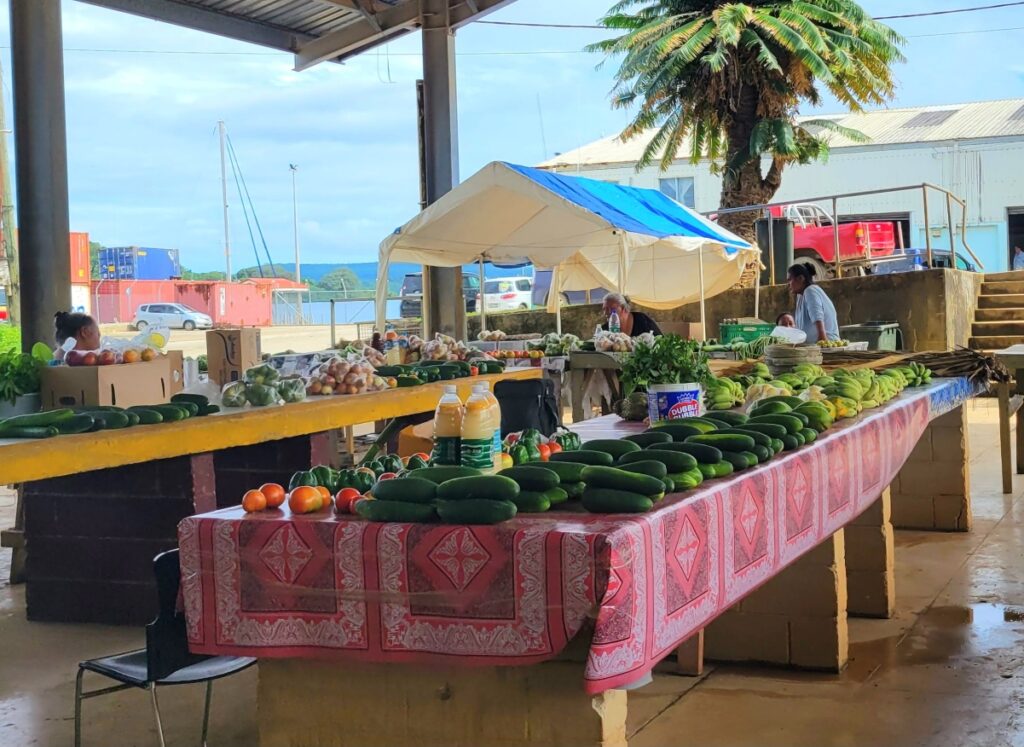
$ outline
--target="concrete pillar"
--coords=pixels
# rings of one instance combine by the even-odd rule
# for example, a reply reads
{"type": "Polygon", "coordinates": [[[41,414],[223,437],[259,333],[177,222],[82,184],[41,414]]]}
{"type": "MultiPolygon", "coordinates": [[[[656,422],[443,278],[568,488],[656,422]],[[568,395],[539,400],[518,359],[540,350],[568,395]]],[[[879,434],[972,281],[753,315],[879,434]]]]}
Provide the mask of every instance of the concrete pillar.
{"type": "MultiPolygon", "coordinates": [[[[453,188],[459,181],[457,108],[454,30],[450,29],[448,0],[421,0],[424,107],[424,147],[426,203],[431,204],[453,188]]],[[[426,324],[425,333],[430,336],[439,331],[463,340],[466,336],[465,302],[463,297],[461,268],[442,268],[424,267],[423,311],[426,324]]]]}
{"type": "Polygon", "coordinates": [[[847,589],[848,595],[847,609],[850,616],[879,618],[891,618],[895,609],[894,536],[891,520],[891,496],[888,487],[870,507],[845,528],[846,566],[847,589]]]}
{"type": "Polygon", "coordinates": [[[19,231],[20,301],[23,346],[27,351],[35,341],[53,342],[53,316],[56,311],[69,309],[71,301],[67,163],[61,18],[61,0],[10,0],[16,163],[17,201],[19,231]]]}
{"type": "Polygon", "coordinates": [[[932,421],[891,486],[892,496],[892,523],[895,528],[946,531],[970,531],[972,523],[969,476],[969,447],[967,426],[964,407],[962,406],[932,421]]]}
{"type": "Polygon", "coordinates": [[[798,668],[838,672],[847,664],[848,656],[847,596],[844,533],[840,530],[716,619],[705,630],[705,654],[708,659],[730,661],[751,661],[798,668]]]}

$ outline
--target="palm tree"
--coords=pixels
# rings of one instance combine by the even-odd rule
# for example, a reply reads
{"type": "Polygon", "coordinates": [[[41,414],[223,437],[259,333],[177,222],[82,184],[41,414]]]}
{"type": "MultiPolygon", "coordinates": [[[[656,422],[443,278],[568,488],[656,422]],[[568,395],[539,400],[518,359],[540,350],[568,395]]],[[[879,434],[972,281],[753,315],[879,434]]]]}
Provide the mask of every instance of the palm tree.
{"type": "MultiPolygon", "coordinates": [[[[894,90],[891,66],[903,58],[899,48],[903,40],[893,29],[872,19],[854,0],[621,0],[600,21],[607,28],[623,31],[622,35],[593,45],[588,49],[622,57],[612,95],[614,107],[638,109],[621,136],[625,141],[657,127],[637,166],[637,170],[657,160],[665,170],[684,148],[693,163],[707,157],[723,177],[721,208],[768,203],[779,188],[785,165],[810,162],[828,155],[827,132],[837,132],[860,142],[865,136],[826,119],[796,121],[800,104],[818,105],[823,87],[852,111],[891,100],[894,90]],[[766,173],[761,160],[770,159],[766,173]]],[[[757,214],[746,212],[721,216],[721,224],[752,241],[757,214]]]]}

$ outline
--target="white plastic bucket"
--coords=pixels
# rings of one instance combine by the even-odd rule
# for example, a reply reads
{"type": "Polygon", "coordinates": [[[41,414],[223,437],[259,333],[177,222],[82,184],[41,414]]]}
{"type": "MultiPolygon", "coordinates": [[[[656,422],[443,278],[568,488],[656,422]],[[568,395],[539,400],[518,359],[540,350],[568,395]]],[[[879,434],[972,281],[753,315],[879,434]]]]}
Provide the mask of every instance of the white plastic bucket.
{"type": "Polygon", "coordinates": [[[652,424],[659,421],[672,420],[702,415],[704,411],[701,385],[697,383],[652,385],[648,387],[648,406],[649,418],[652,424]]]}

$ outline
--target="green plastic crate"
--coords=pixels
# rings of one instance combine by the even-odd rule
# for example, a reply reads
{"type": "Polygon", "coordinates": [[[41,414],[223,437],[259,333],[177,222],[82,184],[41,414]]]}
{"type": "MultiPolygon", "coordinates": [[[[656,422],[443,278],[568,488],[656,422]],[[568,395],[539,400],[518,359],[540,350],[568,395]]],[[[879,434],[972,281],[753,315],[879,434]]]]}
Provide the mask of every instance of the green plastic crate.
{"type": "Polygon", "coordinates": [[[743,342],[751,342],[769,334],[775,329],[775,325],[766,323],[756,324],[731,324],[721,323],[720,328],[719,340],[724,344],[731,343],[740,338],[743,342]]]}

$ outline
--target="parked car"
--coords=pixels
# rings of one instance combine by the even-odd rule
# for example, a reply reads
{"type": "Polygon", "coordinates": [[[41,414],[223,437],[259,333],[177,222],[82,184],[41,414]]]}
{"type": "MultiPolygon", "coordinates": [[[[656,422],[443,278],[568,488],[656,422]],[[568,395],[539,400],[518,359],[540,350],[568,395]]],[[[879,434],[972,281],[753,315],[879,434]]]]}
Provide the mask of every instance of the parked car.
{"type": "MultiPolygon", "coordinates": [[[[423,282],[422,273],[407,273],[404,277],[400,293],[402,298],[400,306],[400,318],[418,318],[422,316],[422,304],[423,282]]],[[[479,276],[463,274],[462,278],[463,292],[466,304],[466,312],[476,311],[480,289],[479,276]]]]}
{"type": "MultiPolygon", "coordinates": [[[[543,270],[537,269],[534,274],[533,283],[533,306],[546,307],[552,279],[552,270],[543,270]]],[[[561,306],[588,304],[587,296],[588,291],[562,291],[560,301],[561,306]]],[[[604,297],[609,291],[603,288],[594,288],[589,291],[591,303],[600,303],[604,297]]]]}
{"type": "Polygon", "coordinates": [[[511,310],[527,310],[533,305],[533,279],[525,277],[510,277],[490,280],[485,280],[483,290],[483,308],[487,313],[511,310]]]}
{"type": "Polygon", "coordinates": [[[196,329],[208,329],[213,327],[213,322],[211,317],[184,304],[174,303],[154,303],[142,305],[138,308],[132,326],[141,331],[151,327],[179,328],[188,331],[196,329]]]}
{"type": "MultiPolygon", "coordinates": [[[[898,258],[877,262],[871,268],[871,274],[892,274],[927,269],[927,249],[910,248],[892,255],[898,258]]],[[[932,249],[932,268],[952,268],[951,251],[932,249]]],[[[978,272],[977,267],[961,254],[955,253],[955,269],[971,272],[978,272]]]]}

